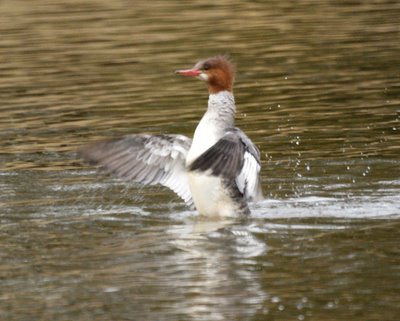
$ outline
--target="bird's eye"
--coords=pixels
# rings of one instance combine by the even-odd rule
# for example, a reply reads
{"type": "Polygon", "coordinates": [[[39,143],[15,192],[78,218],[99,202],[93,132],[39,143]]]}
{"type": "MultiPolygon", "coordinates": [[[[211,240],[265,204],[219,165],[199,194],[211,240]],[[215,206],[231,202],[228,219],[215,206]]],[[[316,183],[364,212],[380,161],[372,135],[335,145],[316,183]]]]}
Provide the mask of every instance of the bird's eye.
{"type": "Polygon", "coordinates": [[[207,63],[206,62],[203,66],[203,70],[207,70],[210,69],[210,65],[207,63]]]}

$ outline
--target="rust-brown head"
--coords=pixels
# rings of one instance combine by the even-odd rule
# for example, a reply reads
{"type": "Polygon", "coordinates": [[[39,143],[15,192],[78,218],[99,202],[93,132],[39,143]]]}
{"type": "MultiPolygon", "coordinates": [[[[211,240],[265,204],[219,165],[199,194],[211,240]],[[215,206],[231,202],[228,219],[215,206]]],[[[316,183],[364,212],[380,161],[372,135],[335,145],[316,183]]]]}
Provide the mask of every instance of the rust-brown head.
{"type": "Polygon", "coordinates": [[[209,93],[213,94],[217,93],[221,91],[228,91],[232,92],[233,88],[234,76],[234,67],[227,57],[223,56],[216,56],[198,62],[192,69],[182,70],[177,70],[176,73],[184,76],[195,77],[204,81],[207,83],[209,93]]]}

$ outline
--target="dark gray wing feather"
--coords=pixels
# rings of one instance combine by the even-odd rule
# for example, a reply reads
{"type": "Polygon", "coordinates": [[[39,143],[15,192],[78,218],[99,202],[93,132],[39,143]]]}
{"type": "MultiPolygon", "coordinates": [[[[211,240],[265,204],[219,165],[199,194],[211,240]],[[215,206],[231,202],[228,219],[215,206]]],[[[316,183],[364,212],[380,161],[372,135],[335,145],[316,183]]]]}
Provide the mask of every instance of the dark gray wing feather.
{"type": "Polygon", "coordinates": [[[191,145],[191,139],[181,135],[130,135],[121,139],[96,142],[85,146],[79,150],[79,155],[87,162],[101,166],[118,177],[127,180],[133,181],[147,185],[161,184],[171,189],[183,199],[190,207],[194,206],[189,188],[187,174],[185,166],[185,161],[187,153],[191,145]]]}
{"type": "Polygon", "coordinates": [[[254,200],[258,200],[262,198],[260,178],[260,154],[258,149],[244,133],[239,128],[233,128],[226,131],[223,137],[190,164],[189,171],[201,171],[205,172],[209,171],[211,175],[220,176],[230,180],[235,181],[237,186],[240,191],[247,199],[254,200]]]}
{"type": "Polygon", "coordinates": [[[189,170],[194,171],[198,170],[201,171],[206,171],[211,170],[211,175],[220,176],[231,179],[236,177],[240,172],[243,165],[243,161],[244,145],[240,142],[240,138],[232,132],[228,132],[219,141],[207,150],[190,164],[189,170]]]}

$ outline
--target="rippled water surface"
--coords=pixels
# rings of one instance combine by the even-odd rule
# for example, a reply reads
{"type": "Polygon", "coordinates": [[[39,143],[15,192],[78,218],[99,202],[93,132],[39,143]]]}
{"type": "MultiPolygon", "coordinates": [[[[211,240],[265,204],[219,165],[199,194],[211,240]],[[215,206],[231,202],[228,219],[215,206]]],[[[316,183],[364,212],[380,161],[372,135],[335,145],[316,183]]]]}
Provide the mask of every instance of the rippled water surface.
{"type": "Polygon", "coordinates": [[[178,1],[30,0],[3,0],[0,4],[0,224],[0,320],[363,320],[398,320],[400,313],[400,21],[400,1],[371,1],[178,1]],[[174,69],[190,67],[199,59],[217,54],[229,54],[237,65],[235,95],[238,108],[237,124],[245,130],[262,152],[264,202],[252,205],[252,216],[235,220],[208,220],[187,209],[174,194],[160,187],[143,188],[114,179],[76,160],[75,150],[88,141],[134,133],[181,133],[190,137],[207,104],[207,94],[203,83],[173,75],[174,69]]]}

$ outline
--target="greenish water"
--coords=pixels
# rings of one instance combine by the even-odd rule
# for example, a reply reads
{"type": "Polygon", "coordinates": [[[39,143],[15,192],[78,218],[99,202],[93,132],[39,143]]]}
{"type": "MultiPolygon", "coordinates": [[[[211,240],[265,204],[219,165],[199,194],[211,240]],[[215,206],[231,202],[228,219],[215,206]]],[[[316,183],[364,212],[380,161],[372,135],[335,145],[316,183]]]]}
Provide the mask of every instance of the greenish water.
{"type": "Polygon", "coordinates": [[[72,0],[67,2],[43,0],[23,1],[5,0],[0,3],[0,149],[0,320],[377,320],[397,320],[400,313],[400,253],[398,243],[400,235],[400,4],[396,1],[301,1],[297,2],[227,1],[134,1],[72,0]],[[174,194],[160,187],[140,187],[110,178],[76,159],[75,150],[89,141],[133,133],[180,133],[190,137],[208,102],[204,84],[177,77],[172,71],[192,66],[198,59],[227,52],[237,65],[235,95],[238,108],[237,123],[252,139],[262,151],[264,201],[252,206],[252,216],[243,220],[209,221],[186,209],[174,194]]]}

